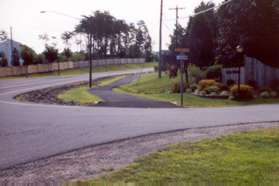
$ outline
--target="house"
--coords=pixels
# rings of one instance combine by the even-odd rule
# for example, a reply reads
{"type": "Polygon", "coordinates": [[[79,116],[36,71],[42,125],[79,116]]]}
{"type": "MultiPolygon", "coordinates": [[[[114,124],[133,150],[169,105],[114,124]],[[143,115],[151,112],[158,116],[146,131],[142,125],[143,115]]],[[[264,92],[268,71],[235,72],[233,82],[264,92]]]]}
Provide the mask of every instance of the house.
{"type": "Polygon", "coordinates": [[[18,42],[13,40],[11,43],[11,40],[7,39],[7,40],[0,42],[0,52],[3,52],[5,55],[8,61],[8,65],[11,66],[12,61],[11,63],[12,56],[11,58],[12,52],[11,45],[18,50],[19,54],[21,52],[21,48],[22,44],[18,42]]]}

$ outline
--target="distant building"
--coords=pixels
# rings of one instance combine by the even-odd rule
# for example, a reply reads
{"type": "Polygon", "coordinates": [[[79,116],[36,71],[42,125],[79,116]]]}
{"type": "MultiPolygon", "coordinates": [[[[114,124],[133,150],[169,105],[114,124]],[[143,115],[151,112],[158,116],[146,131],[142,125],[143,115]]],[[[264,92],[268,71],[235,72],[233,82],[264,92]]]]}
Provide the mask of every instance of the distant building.
{"type": "MultiPolygon", "coordinates": [[[[2,42],[0,42],[0,52],[3,52],[5,55],[8,61],[8,65],[11,66],[12,60],[11,62],[12,57],[10,56],[12,56],[11,41],[11,40],[8,39],[2,42]]],[[[18,42],[13,40],[13,42],[12,42],[13,48],[16,48],[20,54],[21,51],[21,48],[22,44],[18,42]]]]}

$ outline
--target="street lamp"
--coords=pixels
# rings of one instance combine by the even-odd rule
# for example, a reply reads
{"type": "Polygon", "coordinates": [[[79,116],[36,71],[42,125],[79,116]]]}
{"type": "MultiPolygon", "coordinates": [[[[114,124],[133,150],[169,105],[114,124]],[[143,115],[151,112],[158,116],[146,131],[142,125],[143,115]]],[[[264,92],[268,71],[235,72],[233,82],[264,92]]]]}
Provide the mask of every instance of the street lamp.
{"type": "Polygon", "coordinates": [[[241,78],[241,65],[244,61],[244,47],[243,49],[242,45],[238,45],[236,48],[237,55],[238,57],[237,56],[238,63],[237,61],[238,67],[238,94],[240,94],[240,90],[241,78]]]}
{"type": "MultiPolygon", "coordinates": [[[[92,36],[93,35],[89,34],[89,40],[90,38],[89,45],[89,51],[88,49],[89,57],[89,63],[90,67],[89,72],[89,87],[92,88],[93,84],[92,77],[93,69],[92,71],[93,66],[92,61],[92,36]]],[[[55,11],[47,11],[43,10],[39,12],[42,14],[48,13],[52,13],[58,15],[63,16],[74,19],[81,21],[83,19],[81,18],[80,18],[69,15],[59,12],[55,11]]]]}

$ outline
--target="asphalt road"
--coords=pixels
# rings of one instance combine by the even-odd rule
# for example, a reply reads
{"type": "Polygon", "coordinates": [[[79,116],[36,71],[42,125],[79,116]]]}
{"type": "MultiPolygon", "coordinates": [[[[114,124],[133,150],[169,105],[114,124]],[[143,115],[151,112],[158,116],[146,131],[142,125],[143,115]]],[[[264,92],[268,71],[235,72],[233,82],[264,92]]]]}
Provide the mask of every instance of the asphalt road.
{"type": "MultiPolygon", "coordinates": [[[[76,77],[55,77],[15,80],[0,80],[0,169],[7,168],[19,164],[67,152],[72,150],[132,137],[161,132],[200,127],[206,127],[253,122],[279,121],[279,105],[271,105],[251,106],[224,108],[190,108],[182,109],[178,108],[150,109],[116,108],[88,107],[45,105],[26,103],[19,103],[12,99],[17,94],[32,90],[79,81],[86,80],[88,76],[80,76],[76,77]]],[[[110,75],[122,74],[123,72],[112,73],[102,73],[94,74],[94,78],[104,77],[110,75]]]]}

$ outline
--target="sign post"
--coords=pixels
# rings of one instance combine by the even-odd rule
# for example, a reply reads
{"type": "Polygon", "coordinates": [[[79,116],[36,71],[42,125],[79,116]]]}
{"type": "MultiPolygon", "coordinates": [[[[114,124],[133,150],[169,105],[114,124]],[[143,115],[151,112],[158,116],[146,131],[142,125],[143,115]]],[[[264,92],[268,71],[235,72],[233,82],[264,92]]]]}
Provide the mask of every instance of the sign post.
{"type": "Polygon", "coordinates": [[[183,107],[184,103],[184,87],[185,89],[184,80],[184,61],[188,61],[189,58],[187,54],[191,51],[190,50],[189,48],[178,48],[174,51],[181,54],[179,54],[176,56],[176,60],[179,61],[180,65],[180,77],[181,75],[180,84],[180,93],[181,101],[180,99],[181,107],[183,107]]]}

